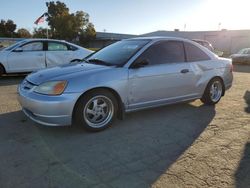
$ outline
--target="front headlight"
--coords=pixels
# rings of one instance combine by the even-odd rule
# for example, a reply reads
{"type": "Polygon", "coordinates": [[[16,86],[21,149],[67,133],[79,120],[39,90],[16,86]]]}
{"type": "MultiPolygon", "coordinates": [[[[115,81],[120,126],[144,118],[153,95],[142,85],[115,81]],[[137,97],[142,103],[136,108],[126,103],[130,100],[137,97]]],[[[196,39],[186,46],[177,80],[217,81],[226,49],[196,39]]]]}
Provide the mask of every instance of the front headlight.
{"type": "Polygon", "coordinates": [[[58,95],[62,94],[65,89],[67,85],[67,81],[51,81],[43,83],[34,89],[34,92],[41,94],[52,95],[58,95]]]}

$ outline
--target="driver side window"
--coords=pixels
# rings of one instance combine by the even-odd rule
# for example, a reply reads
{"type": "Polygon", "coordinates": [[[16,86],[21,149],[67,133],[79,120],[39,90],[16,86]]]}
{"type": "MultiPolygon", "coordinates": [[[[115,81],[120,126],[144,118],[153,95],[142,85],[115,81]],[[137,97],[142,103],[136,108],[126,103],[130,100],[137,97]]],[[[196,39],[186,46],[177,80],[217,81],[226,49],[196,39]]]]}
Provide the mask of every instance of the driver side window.
{"type": "Polygon", "coordinates": [[[26,44],[22,46],[22,50],[25,51],[42,51],[43,49],[43,43],[41,42],[32,42],[27,44],[26,44]]]}
{"type": "Polygon", "coordinates": [[[150,65],[162,64],[171,63],[185,62],[185,56],[183,43],[180,41],[162,41],[164,42],[159,42],[151,46],[139,57],[137,61],[147,60],[148,61],[150,65]]]}

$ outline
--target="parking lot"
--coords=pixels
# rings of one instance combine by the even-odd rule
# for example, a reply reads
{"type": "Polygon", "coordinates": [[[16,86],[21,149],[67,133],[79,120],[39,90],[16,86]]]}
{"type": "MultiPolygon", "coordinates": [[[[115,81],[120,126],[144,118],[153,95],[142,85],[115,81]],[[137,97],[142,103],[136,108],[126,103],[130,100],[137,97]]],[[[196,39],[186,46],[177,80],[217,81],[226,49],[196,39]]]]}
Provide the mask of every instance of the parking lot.
{"type": "Polygon", "coordinates": [[[0,181],[0,187],[56,187],[60,188],[65,187],[151,187],[250,187],[250,66],[236,66],[235,69],[233,86],[215,107],[203,105],[199,100],[189,103],[179,104],[127,114],[123,121],[117,120],[112,127],[102,132],[94,133],[89,133],[78,127],[47,127],[38,125],[25,117],[17,101],[17,84],[25,77],[21,76],[9,76],[0,78],[0,181]]]}

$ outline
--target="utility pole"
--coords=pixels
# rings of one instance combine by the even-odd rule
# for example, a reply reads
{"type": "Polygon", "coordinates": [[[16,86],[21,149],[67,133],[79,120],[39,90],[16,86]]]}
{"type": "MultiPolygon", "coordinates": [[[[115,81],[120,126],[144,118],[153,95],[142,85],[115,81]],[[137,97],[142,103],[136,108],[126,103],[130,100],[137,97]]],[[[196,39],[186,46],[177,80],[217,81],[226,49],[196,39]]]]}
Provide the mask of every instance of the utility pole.
{"type": "MultiPolygon", "coordinates": [[[[47,12],[43,15],[46,15],[47,18],[49,14],[48,13],[49,4],[50,3],[46,2],[47,12]]],[[[44,20],[46,21],[47,28],[46,26],[46,32],[47,40],[49,38],[48,33],[48,21],[44,20]]]]}

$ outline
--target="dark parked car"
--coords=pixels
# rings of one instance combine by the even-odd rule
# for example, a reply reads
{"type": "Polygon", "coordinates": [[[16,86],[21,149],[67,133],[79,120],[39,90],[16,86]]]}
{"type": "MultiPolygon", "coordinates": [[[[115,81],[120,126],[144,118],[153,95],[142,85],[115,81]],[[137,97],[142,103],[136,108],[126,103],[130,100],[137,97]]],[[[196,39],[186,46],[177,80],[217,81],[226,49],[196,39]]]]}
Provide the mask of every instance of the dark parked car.
{"type": "Polygon", "coordinates": [[[237,53],[230,56],[231,59],[232,57],[232,62],[238,64],[236,63],[245,64],[250,64],[250,48],[245,48],[243,49],[242,49],[238,52],[237,53]]]}

